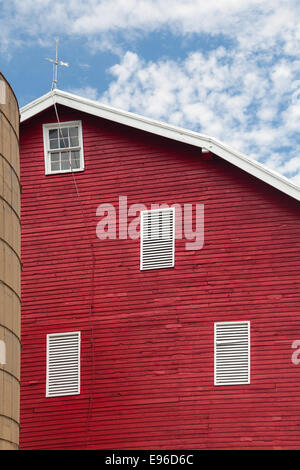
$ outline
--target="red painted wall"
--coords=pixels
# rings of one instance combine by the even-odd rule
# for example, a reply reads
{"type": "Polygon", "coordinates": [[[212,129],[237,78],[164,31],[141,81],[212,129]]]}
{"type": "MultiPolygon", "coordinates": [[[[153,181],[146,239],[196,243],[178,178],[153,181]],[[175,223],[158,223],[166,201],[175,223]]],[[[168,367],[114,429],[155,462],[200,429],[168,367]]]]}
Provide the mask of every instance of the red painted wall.
{"type": "Polygon", "coordinates": [[[300,367],[292,363],[292,342],[300,338],[300,228],[299,203],[287,196],[216,157],[206,161],[197,149],[65,108],[59,107],[61,121],[82,119],[86,171],[75,174],[80,196],[78,200],[72,174],[45,176],[42,131],[42,123],[56,122],[52,109],[22,125],[21,134],[23,302],[22,329],[21,449],[207,449],[300,448],[300,367]],[[139,240],[99,240],[96,236],[96,207],[103,202],[117,204],[119,195],[128,195],[128,203],[145,203],[150,210],[150,203],[205,203],[205,245],[201,251],[185,251],[185,240],[176,240],[175,269],[139,271],[139,240]],[[251,320],[251,385],[214,386],[213,343],[214,321],[251,320]],[[80,396],[45,398],[46,333],[82,331],[81,392],[80,396]]]}

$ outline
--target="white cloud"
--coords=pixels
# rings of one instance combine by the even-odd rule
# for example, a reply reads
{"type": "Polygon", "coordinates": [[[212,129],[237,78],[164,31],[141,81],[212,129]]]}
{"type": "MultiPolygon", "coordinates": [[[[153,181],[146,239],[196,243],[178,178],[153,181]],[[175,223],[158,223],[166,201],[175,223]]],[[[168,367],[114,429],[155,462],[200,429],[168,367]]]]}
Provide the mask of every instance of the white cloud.
{"type": "Polygon", "coordinates": [[[108,104],[180,126],[190,128],[215,137],[257,159],[264,161],[278,171],[295,178],[295,173],[300,171],[300,144],[299,140],[300,118],[300,100],[294,100],[295,93],[291,83],[295,83],[299,69],[299,62],[281,62],[270,65],[268,69],[262,70],[258,57],[231,53],[220,48],[205,55],[199,52],[189,54],[185,60],[181,62],[163,59],[155,63],[145,61],[132,52],[127,52],[121,62],[110,69],[113,79],[108,89],[99,99],[108,104]],[[282,153],[278,152],[278,148],[283,148],[282,153]]]}
{"type": "Polygon", "coordinates": [[[209,2],[201,0],[114,0],[113,5],[111,0],[10,0],[10,2],[1,1],[0,31],[2,31],[0,38],[2,47],[7,46],[9,37],[13,40],[18,36],[22,36],[21,40],[26,41],[25,34],[29,37],[41,37],[56,34],[68,34],[88,38],[100,47],[113,48],[114,33],[121,33],[129,36],[136,33],[145,34],[164,29],[170,30],[175,34],[185,36],[203,33],[213,36],[221,34],[241,45],[244,50],[267,50],[280,44],[286,54],[298,55],[300,40],[300,34],[298,24],[300,5],[298,0],[274,0],[270,3],[263,0],[210,0],[209,2]]]}
{"type": "Polygon", "coordinates": [[[79,96],[93,100],[97,100],[98,98],[98,90],[94,87],[88,86],[84,86],[86,87],[76,88],[71,88],[67,90],[69,92],[79,96]]]}

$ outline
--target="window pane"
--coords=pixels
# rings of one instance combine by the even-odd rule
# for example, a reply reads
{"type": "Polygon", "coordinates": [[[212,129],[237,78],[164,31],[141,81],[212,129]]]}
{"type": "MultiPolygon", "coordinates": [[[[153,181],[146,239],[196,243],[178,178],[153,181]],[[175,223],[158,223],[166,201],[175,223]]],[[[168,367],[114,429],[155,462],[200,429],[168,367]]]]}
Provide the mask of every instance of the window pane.
{"type": "Polygon", "coordinates": [[[61,153],[61,160],[64,161],[69,161],[69,153],[68,151],[64,151],[62,152],[61,153]]]}
{"type": "Polygon", "coordinates": [[[60,130],[60,137],[68,137],[68,128],[63,128],[61,129],[60,130]]]}
{"type": "Polygon", "coordinates": [[[69,170],[70,168],[70,166],[69,161],[62,161],[61,164],[61,170],[69,170]]]}
{"type": "Polygon", "coordinates": [[[69,141],[68,137],[64,137],[66,138],[60,139],[60,148],[67,148],[71,145],[69,145],[69,141]]]}
{"type": "Polygon", "coordinates": [[[70,137],[70,147],[79,147],[79,142],[78,137],[70,137]]]}
{"type": "Polygon", "coordinates": [[[60,170],[60,166],[59,161],[57,162],[51,162],[51,171],[58,171],[60,170]]]}
{"type": "Polygon", "coordinates": [[[61,169],[64,170],[70,169],[69,154],[69,152],[62,152],[61,155],[61,169]]]}
{"type": "Polygon", "coordinates": [[[51,171],[59,171],[60,169],[59,153],[53,153],[50,155],[51,167],[51,171]]]}
{"type": "Polygon", "coordinates": [[[58,130],[56,129],[53,129],[49,130],[49,138],[52,139],[57,138],[58,136],[58,130]]]}
{"type": "Polygon", "coordinates": [[[50,149],[54,149],[59,148],[58,143],[58,139],[51,139],[50,142],[50,149]]]}
{"type": "Polygon", "coordinates": [[[78,137],[70,137],[70,146],[73,147],[77,147],[79,146],[79,142],[78,137]]]}
{"type": "Polygon", "coordinates": [[[59,161],[59,153],[57,152],[53,153],[51,153],[51,162],[55,162],[59,161]]]}
{"type": "Polygon", "coordinates": [[[69,135],[72,137],[78,137],[78,127],[73,127],[69,128],[69,135]]]}
{"type": "Polygon", "coordinates": [[[81,168],[80,167],[80,152],[78,151],[72,151],[71,154],[72,168],[75,169],[81,168]]]}

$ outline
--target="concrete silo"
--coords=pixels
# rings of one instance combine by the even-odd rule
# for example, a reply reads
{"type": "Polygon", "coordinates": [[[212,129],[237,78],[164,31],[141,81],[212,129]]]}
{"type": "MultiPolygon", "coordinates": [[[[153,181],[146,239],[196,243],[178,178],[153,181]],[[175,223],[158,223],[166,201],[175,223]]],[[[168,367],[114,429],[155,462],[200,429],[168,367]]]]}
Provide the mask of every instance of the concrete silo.
{"type": "Polygon", "coordinates": [[[16,98],[10,86],[0,72],[0,449],[19,449],[19,410],[20,388],[20,274],[21,270],[20,251],[20,191],[19,168],[19,110],[16,98]]]}

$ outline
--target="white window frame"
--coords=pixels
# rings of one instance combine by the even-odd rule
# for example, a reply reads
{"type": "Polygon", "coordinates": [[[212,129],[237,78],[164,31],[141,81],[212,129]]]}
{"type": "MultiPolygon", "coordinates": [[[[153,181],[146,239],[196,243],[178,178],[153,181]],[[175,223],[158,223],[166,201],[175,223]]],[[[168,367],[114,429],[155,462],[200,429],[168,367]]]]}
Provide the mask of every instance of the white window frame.
{"type": "Polygon", "coordinates": [[[214,385],[216,386],[239,385],[246,385],[250,384],[251,359],[251,340],[250,321],[240,320],[242,321],[237,321],[215,322],[214,325],[214,385]],[[217,340],[216,342],[217,336],[217,325],[242,324],[240,323],[244,323],[248,325],[248,381],[246,382],[231,382],[229,381],[225,383],[217,383],[217,371],[216,367],[217,363],[217,340]]]}
{"type": "Polygon", "coordinates": [[[144,210],[140,212],[140,270],[142,271],[146,271],[156,269],[166,269],[171,268],[175,266],[175,227],[176,223],[175,218],[176,215],[174,207],[168,207],[170,208],[152,209],[148,210],[144,210]],[[143,244],[144,230],[143,228],[144,224],[143,222],[144,214],[151,212],[151,213],[155,212],[159,212],[170,211],[170,209],[173,213],[173,236],[172,257],[172,265],[170,266],[164,267],[162,266],[150,268],[144,268],[143,265],[143,244]]]}
{"type": "Polygon", "coordinates": [[[82,121],[80,120],[78,121],[72,121],[57,123],[51,123],[43,124],[43,135],[44,149],[45,171],[45,175],[60,174],[73,172],[84,171],[84,159],[83,142],[82,125],[82,121]],[[51,171],[50,153],[56,152],[54,148],[52,151],[50,151],[49,130],[56,130],[62,129],[68,127],[75,127],[76,125],[78,128],[78,132],[79,146],[75,148],[70,147],[65,149],[58,149],[57,152],[72,150],[79,150],[80,154],[80,167],[75,169],[57,170],[51,171]]]}
{"type": "Polygon", "coordinates": [[[50,398],[54,397],[79,395],[81,390],[81,331],[73,331],[71,332],[64,332],[47,334],[46,358],[46,397],[50,398]],[[63,336],[70,336],[78,333],[78,346],[79,350],[78,359],[78,391],[71,393],[66,393],[60,394],[62,393],[53,394],[52,392],[49,396],[49,352],[50,338],[52,337],[65,335],[63,336]]]}

